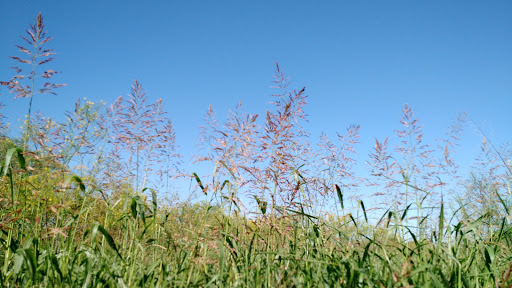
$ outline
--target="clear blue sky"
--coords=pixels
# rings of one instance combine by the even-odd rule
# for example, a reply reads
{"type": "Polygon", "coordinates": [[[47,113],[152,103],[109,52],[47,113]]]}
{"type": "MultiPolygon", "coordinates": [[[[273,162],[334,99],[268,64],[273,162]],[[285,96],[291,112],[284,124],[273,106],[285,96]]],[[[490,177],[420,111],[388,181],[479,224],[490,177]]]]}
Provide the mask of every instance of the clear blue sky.
{"type": "MultiPolygon", "coordinates": [[[[208,105],[212,104],[218,115],[223,115],[240,100],[250,112],[263,114],[272,93],[270,88],[276,60],[297,86],[305,86],[310,97],[306,108],[310,121],[309,128],[315,138],[323,131],[333,135],[352,123],[361,125],[360,160],[365,161],[375,137],[382,138],[399,128],[401,109],[406,102],[412,107],[424,125],[427,140],[441,137],[449,123],[460,112],[467,112],[498,144],[510,140],[512,113],[512,1],[163,1],[90,1],[0,1],[0,79],[7,80],[11,77],[9,55],[18,55],[14,45],[22,43],[19,37],[42,11],[47,29],[54,38],[48,45],[59,53],[52,66],[63,73],[56,78],[69,86],[60,90],[58,96],[47,96],[35,98],[35,107],[46,114],[57,116],[69,108],[78,97],[111,102],[118,96],[127,94],[134,79],[138,79],[153,99],[163,98],[169,117],[175,122],[178,142],[187,158],[194,152],[194,140],[208,105]]],[[[26,114],[27,100],[16,101],[3,89],[1,99],[7,106],[4,111],[12,123],[26,114]]],[[[468,136],[463,143],[467,156],[478,149],[478,137],[468,136]]]]}

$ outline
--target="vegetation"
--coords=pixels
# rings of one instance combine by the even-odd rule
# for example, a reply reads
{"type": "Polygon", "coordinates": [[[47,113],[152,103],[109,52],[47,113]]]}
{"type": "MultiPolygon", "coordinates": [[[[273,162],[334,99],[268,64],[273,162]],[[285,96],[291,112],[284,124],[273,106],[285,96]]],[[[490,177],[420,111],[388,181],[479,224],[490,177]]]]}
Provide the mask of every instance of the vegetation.
{"type": "Polygon", "coordinates": [[[512,287],[511,154],[506,148],[497,148],[484,137],[481,154],[468,180],[458,178],[457,165],[453,157],[466,118],[462,114],[449,128],[446,136],[434,145],[424,145],[422,129],[411,108],[405,105],[397,134],[398,146],[391,152],[389,139],[377,140],[367,163],[372,176],[358,175],[355,168],[359,126],[352,125],[334,141],[324,134],[316,143],[304,128],[306,98],[305,89],[289,90],[289,80],[277,65],[275,83],[278,92],[264,118],[246,112],[241,104],[230,112],[224,125],[218,123],[212,107],[208,109],[199,139],[199,149],[194,161],[211,169],[211,176],[183,172],[172,122],[165,117],[162,100],[151,103],[139,82],[135,81],[130,96],[119,98],[110,105],[79,100],[62,123],[32,111],[32,98],[37,94],[52,93],[62,85],[49,82],[56,71],[44,68],[51,60],[52,50],[43,48],[51,39],[44,30],[43,19],[40,14],[24,39],[31,48],[16,47],[29,58],[10,57],[31,69],[27,75],[18,66],[11,80],[0,83],[18,98],[30,98],[27,119],[20,138],[8,137],[8,128],[0,121],[0,173],[0,286],[6,287],[219,287],[512,287]],[[185,201],[172,194],[175,180],[188,177],[204,195],[203,201],[185,201]],[[376,193],[361,200],[370,190],[376,193]],[[459,206],[447,205],[456,200],[459,206]]]}

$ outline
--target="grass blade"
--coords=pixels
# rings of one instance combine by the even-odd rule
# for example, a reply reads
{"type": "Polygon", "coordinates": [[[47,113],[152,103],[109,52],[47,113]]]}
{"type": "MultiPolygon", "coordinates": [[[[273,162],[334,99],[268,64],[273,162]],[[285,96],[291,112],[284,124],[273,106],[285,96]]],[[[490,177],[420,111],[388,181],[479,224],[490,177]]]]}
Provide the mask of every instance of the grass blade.
{"type": "Polygon", "coordinates": [[[338,198],[339,201],[342,209],[344,209],[344,206],[343,195],[339,186],[337,185],[339,184],[335,184],[337,194],[338,198]]]}

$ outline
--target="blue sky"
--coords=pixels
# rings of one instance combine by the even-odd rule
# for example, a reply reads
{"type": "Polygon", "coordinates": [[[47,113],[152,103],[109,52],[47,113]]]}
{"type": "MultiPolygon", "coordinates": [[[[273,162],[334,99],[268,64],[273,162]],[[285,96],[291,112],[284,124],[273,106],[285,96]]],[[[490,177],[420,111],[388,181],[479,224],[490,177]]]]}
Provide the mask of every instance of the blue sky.
{"type": "MultiPolygon", "coordinates": [[[[298,88],[305,85],[310,101],[305,108],[311,122],[307,125],[314,138],[324,131],[333,135],[353,123],[361,125],[360,161],[365,161],[375,137],[392,136],[399,125],[402,107],[406,103],[412,106],[424,127],[427,140],[441,137],[449,123],[460,112],[466,112],[498,144],[510,140],[512,101],[512,1],[208,1],[0,1],[0,79],[6,80],[11,78],[9,55],[18,55],[14,45],[22,42],[19,37],[41,11],[49,34],[55,38],[48,45],[58,53],[57,58],[51,65],[63,73],[56,79],[69,85],[58,92],[59,96],[42,96],[35,99],[35,107],[44,113],[57,117],[70,108],[78,97],[111,102],[118,96],[128,94],[134,79],[138,79],[153,99],[163,98],[169,116],[175,124],[178,142],[186,159],[195,151],[194,142],[205,111],[211,103],[219,115],[224,115],[240,101],[253,113],[264,113],[273,92],[270,88],[276,60],[298,88]]],[[[1,101],[8,106],[3,110],[12,124],[26,113],[28,100],[13,101],[7,90],[2,89],[1,101]]],[[[480,144],[478,135],[470,128],[462,144],[463,161],[469,160],[480,144]]]]}

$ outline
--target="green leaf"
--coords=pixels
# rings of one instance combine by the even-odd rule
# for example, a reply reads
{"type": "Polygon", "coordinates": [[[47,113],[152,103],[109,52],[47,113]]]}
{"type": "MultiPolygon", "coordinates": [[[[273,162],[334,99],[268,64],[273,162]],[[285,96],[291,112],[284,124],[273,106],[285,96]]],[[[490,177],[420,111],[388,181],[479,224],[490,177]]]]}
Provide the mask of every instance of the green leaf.
{"type": "Polygon", "coordinates": [[[380,224],[383,220],[390,210],[390,208],[388,208],[383,214],[375,226],[376,226],[376,227],[380,225],[380,224]]]}
{"type": "Polygon", "coordinates": [[[366,223],[368,223],[367,213],[366,212],[364,204],[362,200],[359,200],[359,202],[363,211],[366,223]]]}
{"type": "Polygon", "coordinates": [[[360,267],[363,267],[363,265],[365,262],[366,258],[370,257],[369,256],[369,251],[370,247],[373,243],[375,241],[371,240],[370,240],[368,244],[365,247],[364,251],[363,256],[360,263],[360,267]]]}
{"type": "Polygon", "coordinates": [[[249,247],[248,253],[247,255],[247,259],[250,263],[252,261],[251,256],[253,248],[254,241],[256,236],[256,233],[254,233],[251,240],[249,247]]]}
{"type": "Polygon", "coordinates": [[[202,190],[202,192],[206,195],[207,193],[204,186],[203,186],[201,181],[197,174],[195,172],[192,174],[195,178],[195,179],[199,186],[202,190]]]}
{"type": "Polygon", "coordinates": [[[137,217],[137,202],[135,198],[132,198],[131,204],[130,208],[131,207],[132,216],[135,220],[137,217]]]}
{"type": "Polygon", "coordinates": [[[100,224],[96,223],[93,228],[93,239],[97,232],[98,231],[100,231],[103,235],[107,241],[107,242],[111,248],[115,251],[118,257],[124,262],[124,260],[121,255],[112,237],[100,224]]]}
{"type": "Polygon", "coordinates": [[[391,217],[393,217],[393,211],[389,211],[387,219],[386,227],[388,228],[389,226],[390,220],[391,222],[391,217]]]}
{"type": "Polygon", "coordinates": [[[485,264],[489,272],[492,272],[491,266],[494,260],[494,255],[495,257],[494,251],[490,248],[492,247],[487,246],[485,250],[484,251],[485,260],[485,264]]]}
{"type": "Polygon", "coordinates": [[[236,245],[236,242],[233,242],[231,239],[230,235],[228,235],[224,233],[221,233],[225,235],[225,239],[227,243],[231,249],[230,250],[232,254],[234,259],[236,259],[238,257],[238,253],[236,245]]]}
{"type": "Polygon", "coordinates": [[[412,204],[409,204],[404,211],[401,218],[401,222],[403,222],[403,220],[404,220],[406,216],[408,211],[412,204]]]}
{"type": "Polygon", "coordinates": [[[54,253],[49,256],[52,265],[59,276],[60,280],[61,281],[62,281],[63,275],[58,263],[58,261],[54,253]]]}
{"type": "Polygon", "coordinates": [[[286,209],[287,211],[295,213],[299,215],[304,216],[311,219],[318,219],[318,217],[313,216],[302,211],[303,212],[293,210],[291,209],[286,209]]]}
{"type": "Polygon", "coordinates": [[[21,169],[26,169],[26,163],[25,158],[23,154],[23,152],[21,148],[17,148],[16,150],[18,159],[18,163],[19,163],[21,169]]]}
{"type": "Polygon", "coordinates": [[[80,177],[76,176],[78,175],[74,175],[70,177],[68,181],[69,183],[73,183],[73,182],[78,185],[79,189],[83,192],[87,191],[86,190],[86,188],[83,182],[80,177]]]}
{"type": "Polygon", "coordinates": [[[145,188],[141,191],[143,192],[147,190],[150,190],[152,194],[152,198],[153,218],[156,218],[157,212],[157,206],[158,208],[157,202],[157,198],[156,191],[154,189],[150,188],[145,188]]]}
{"type": "Polygon", "coordinates": [[[3,176],[7,175],[11,161],[12,161],[13,154],[16,152],[19,164],[21,169],[26,169],[26,163],[25,159],[23,155],[23,150],[20,148],[11,148],[7,151],[3,170],[3,176]]]}
{"type": "Polygon", "coordinates": [[[499,201],[500,199],[500,202],[504,208],[507,214],[507,215],[511,216],[510,215],[509,209],[507,204],[506,206],[506,204],[499,193],[498,192],[497,190],[496,192],[496,196],[497,194],[499,201]]]}
{"type": "Polygon", "coordinates": [[[336,183],[335,185],[336,189],[338,198],[339,201],[342,209],[344,209],[343,195],[340,188],[336,183]]]}
{"type": "Polygon", "coordinates": [[[28,264],[32,272],[32,277],[34,281],[36,276],[37,264],[36,255],[31,248],[24,248],[23,250],[28,264]]]}
{"type": "Polygon", "coordinates": [[[257,202],[258,205],[263,215],[266,213],[267,207],[267,202],[265,201],[261,201],[257,196],[253,195],[253,196],[257,202]]]}
{"type": "Polygon", "coordinates": [[[357,223],[353,217],[352,214],[349,214],[350,219],[351,219],[357,229],[358,226],[357,223]]]}
{"type": "Polygon", "coordinates": [[[19,273],[23,263],[24,259],[23,255],[16,253],[14,257],[14,265],[13,269],[15,277],[18,273],[19,273]]]}
{"type": "Polygon", "coordinates": [[[439,240],[438,238],[439,243],[442,243],[444,231],[444,203],[441,203],[441,206],[439,220],[439,232],[438,230],[439,236],[439,240]]]}
{"type": "Polygon", "coordinates": [[[503,233],[506,223],[506,217],[503,217],[501,225],[498,236],[498,242],[500,242],[502,238],[503,233]]]}
{"type": "Polygon", "coordinates": [[[144,226],[144,230],[143,231],[139,237],[139,239],[142,239],[145,235],[148,228],[151,227],[152,224],[156,222],[154,221],[157,219],[153,218],[149,223],[144,226]]]}
{"type": "Polygon", "coordinates": [[[229,183],[229,180],[225,180],[221,186],[220,191],[222,191],[225,186],[225,185],[229,183]]]}
{"type": "Polygon", "coordinates": [[[408,226],[404,226],[408,231],[412,238],[415,244],[416,249],[417,248],[420,247],[416,237],[414,233],[412,232],[408,226]]]}
{"type": "Polygon", "coordinates": [[[319,238],[320,237],[320,233],[319,228],[317,224],[314,224],[313,226],[313,230],[315,234],[316,238],[319,238]]]}

